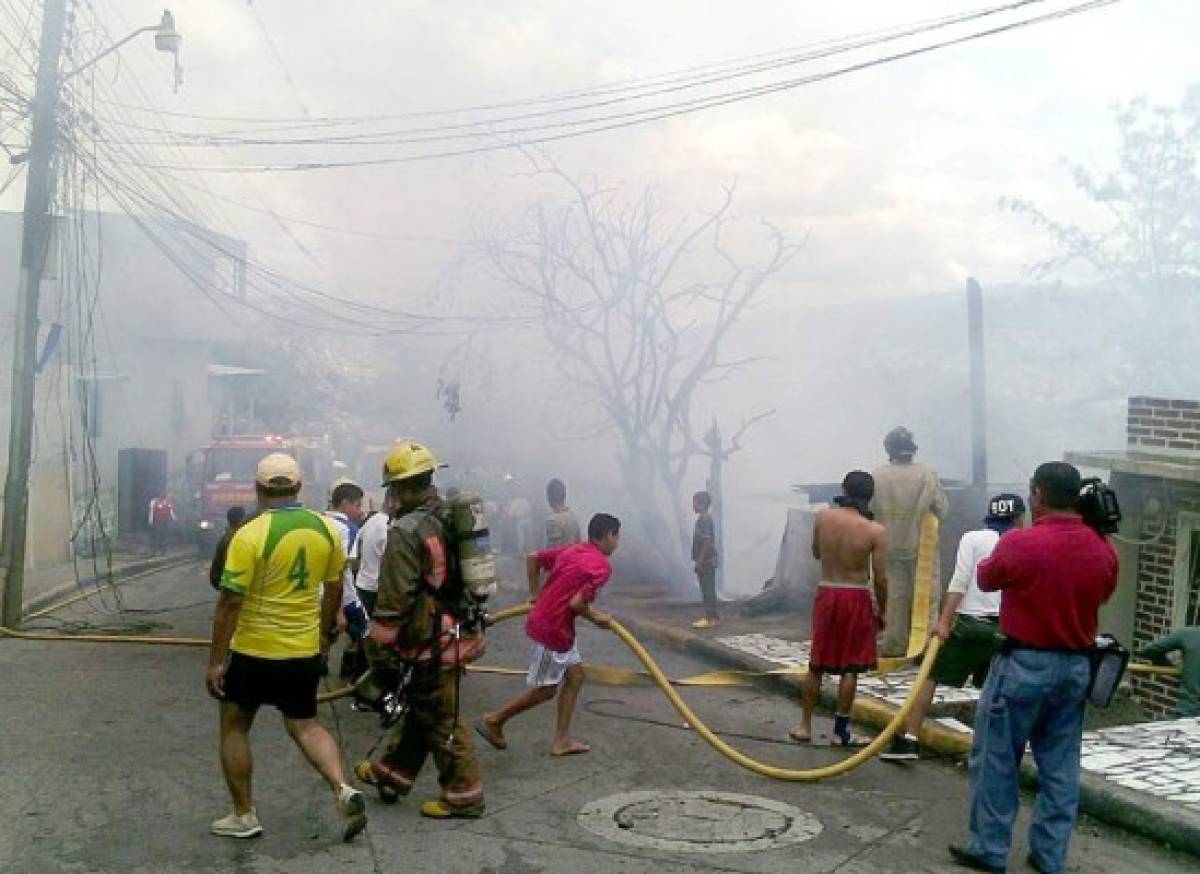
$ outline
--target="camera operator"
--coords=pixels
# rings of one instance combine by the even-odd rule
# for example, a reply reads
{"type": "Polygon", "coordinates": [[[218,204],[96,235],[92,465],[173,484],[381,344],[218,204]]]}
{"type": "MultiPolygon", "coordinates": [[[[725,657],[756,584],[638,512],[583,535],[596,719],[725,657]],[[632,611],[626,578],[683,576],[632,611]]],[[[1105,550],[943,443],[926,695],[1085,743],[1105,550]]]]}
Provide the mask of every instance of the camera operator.
{"type": "Polygon", "coordinates": [[[1115,550],[1099,530],[1086,524],[1079,510],[1082,482],[1078,470],[1067,463],[1049,462],[1038,466],[1030,485],[1033,527],[1007,533],[977,570],[980,590],[1003,592],[1000,613],[1001,630],[1008,640],[994,661],[976,709],[974,742],[970,759],[971,807],[968,845],[950,847],[951,856],[961,865],[983,871],[1004,872],[1019,804],[1018,783],[1020,759],[1030,742],[1039,772],[1039,792],[1029,833],[1029,863],[1036,871],[1056,874],[1064,870],[1069,841],[1077,815],[1083,719],[1091,675],[1088,653],[1098,633],[1098,609],[1111,596],[1117,584],[1118,562],[1115,550]]]}

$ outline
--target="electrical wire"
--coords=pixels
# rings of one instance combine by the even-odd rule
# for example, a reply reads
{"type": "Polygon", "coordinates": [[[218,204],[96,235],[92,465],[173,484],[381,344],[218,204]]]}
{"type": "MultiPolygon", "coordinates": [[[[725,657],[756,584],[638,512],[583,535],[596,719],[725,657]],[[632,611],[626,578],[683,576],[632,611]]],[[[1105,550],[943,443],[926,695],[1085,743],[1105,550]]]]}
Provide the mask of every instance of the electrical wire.
{"type": "Polygon", "coordinates": [[[270,297],[281,297],[283,302],[317,318],[330,319],[330,323],[302,321],[263,307],[250,300],[214,298],[220,291],[196,273],[167,242],[167,238],[175,239],[191,258],[210,259],[214,254],[232,257],[237,255],[214,238],[145,192],[118,179],[98,163],[92,169],[107,193],[172,262],[186,276],[229,316],[229,305],[245,306],[277,321],[284,321],[309,330],[331,330],[341,333],[361,332],[371,336],[389,336],[398,333],[416,333],[436,335],[459,335],[472,333],[475,329],[465,325],[507,325],[533,324],[539,318],[534,315],[463,316],[412,312],[368,304],[326,292],[316,287],[287,278],[279,272],[250,260],[246,260],[249,285],[270,297]],[[161,221],[147,222],[143,213],[158,217],[161,221]],[[346,313],[346,308],[361,313],[359,317],[346,313]],[[444,327],[456,324],[465,326],[460,328],[444,327]],[[381,322],[381,318],[400,321],[381,322]]]}
{"type": "Polygon", "coordinates": [[[0,185],[0,195],[3,195],[20,174],[24,166],[23,164],[18,164],[11,169],[7,177],[0,185]]]}
{"type": "Polygon", "coordinates": [[[36,61],[38,46],[30,31],[30,25],[36,0],[30,1],[23,19],[15,8],[6,0],[0,0],[0,10],[11,24],[11,28],[0,26],[0,39],[8,48],[3,59],[7,61],[10,56],[15,56],[15,60],[32,76],[36,73],[36,61]],[[30,54],[25,54],[28,48],[30,54]]]}
{"type": "MultiPolygon", "coordinates": [[[[1011,2],[977,10],[865,31],[850,35],[686,68],[650,76],[629,78],[624,80],[513,100],[440,109],[420,110],[401,113],[348,116],[301,117],[297,118],[207,115],[175,112],[166,114],[182,119],[233,122],[270,126],[273,131],[362,124],[409,119],[439,117],[542,105],[606,95],[636,92],[667,85],[695,82],[699,78],[720,74],[730,75],[747,71],[759,72],[757,64],[777,62],[793,63],[809,59],[825,49],[882,41],[971,21],[1004,12],[1009,12],[1046,0],[1016,0],[1011,2]]],[[[124,108],[139,111],[158,112],[155,108],[123,104],[124,108]]],[[[485,119],[482,123],[494,123],[500,119],[485,119]]]]}
{"type": "MultiPolygon", "coordinates": [[[[136,149],[134,156],[124,154],[126,148],[102,143],[91,137],[103,160],[93,161],[93,171],[107,192],[126,213],[140,211],[160,219],[165,223],[154,229],[140,217],[135,220],[177,267],[228,314],[226,303],[244,304],[278,321],[289,321],[296,327],[345,333],[351,328],[375,336],[414,332],[419,327],[423,333],[430,333],[429,325],[496,323],[532,323],[534,318],[459,316],[419,313],[366,304],[343,295],[333,295],[315,287],[296,282],[232,249],[232,239],[226,245],[201,227],[203,219],[189,202],[178,193],[178,186],[158,173],[144,168],[150,161],[149,155],[136,149]],[[308,314],[329,324],[279,316],[278,312],[224,295],[215,298],[208,283],[181,262],[179,242],[190,257],[204,257],[203,250],[210,250],[207,261],[214,255],[246,262],[251,285],[269,298],[282,296],[288,305],[302,309],[308,314]],[[137,166],[120,178],[108,169],[123,160],[137,166]],[[348,317],[347,310],[361,313],[368,318],[348,317]],[[141,203],[136,211],[128,200],[130,196],[141,203]],[[323,306],[316,306],[312,301],[323,301],[323,306]]],[[[461,334],[469,332],[464,328],[433,331],[440,334],[461,334]]],[[[93,125],[85,125],[83,131],[65,132],[65,136],[85,134],[93,125]]],[[[103,34],[103,24],[97,21],[97,29],[103,34]]]]}
{"type": "MultiPolygon", "coordinates": [[[[371,145],[434,142],[446,139],[476,138],[482,135],[499,135],[580,123],[572,122],[528,128],[503,129],[495,126],[521,121],[608,107],[728,81],[750,75],[820,59],[939,29],[950,25],[993,15],[1033,3],[1041,3],[1047,0],[1022,0],[1018,2],[939,22],[933,25],[921,25],[879,38],[839,41],[831,48],[806,53],[767,65],[661,87],[631,96],[621,96],[574,105],[512,115],[431,127],[411,127],[392,131],[335,135],[325,135],[320,138],[257,139],[246,137],[246,131],[176,132],[175,136],[181,139],[192,139],[195,146],[230,144],[246,146],[279,145],[371,145]],[[449,133],[449,137],[430,136],[402,139],[407,135],[449,133]],[[483,132],[457,133],[480,127],[486,128],[483,132]]],[[[272,133],[287,129],[273,128],[272,133]]]]}
{"type": "MultiPolygon", "coordinates": [[[[719,94],[617,114],[513,129],[489,134],[492,138],[569,126],[580,126],[584,129],[498,142],[467,148],[404,155],[333,161],[311,161],[292,163],[251,163],[235,165],[205,164],[199,166],[200,172],[213,173],[302,172],[353,167],[372,167],[471,155],[560,141],[634,126],[779,93],[993,36],[1090,11],[1119,2],[1119,0],[1091,0],[1060,10],[1031,17],[827,71],[719,94]]],[[[157,165],[159,169],[180,170],[196,170],[195,166],[166,165],[157,165]]],[[[456,134],[437,139],[455,139],[456,134]]]]}
{"type": "MultiPolygon", "coordinates": [[[[320,138],[258,139],[246,137],[244,131],[202,132],[176,132],[175,136],[193,146],[239,145],[244,146],[315,145],[388,145],[422,143],[508,135],[589,123],[588,119],[566,121],[529,127],[503,128],[496,125],[609,107],[692,89],[826,58],[992,16],[1047,0],[1019,0],[1012,3],[905,28],[883,36],[857,40],[851,38],[835,41],[832,47],[797,55],[765,66],[739,69],[734,72],[660,87],[630,96],[620,96],[573,105],[501,117],[430,127],[418,127],[382,132],[327,135],[320,138]]],[[[273,128],[272,133],[287,129],[273,128]]]]}
{"type": "Polygon", "coordinates": [[[307,104],[300,92],[289,67],[283,57],[257,7],[252,2],[248,4],[252,15],[269,50],[282,71],[286,82],[293,94],[304,116],[309,117],[311,113],[307,104]]]}

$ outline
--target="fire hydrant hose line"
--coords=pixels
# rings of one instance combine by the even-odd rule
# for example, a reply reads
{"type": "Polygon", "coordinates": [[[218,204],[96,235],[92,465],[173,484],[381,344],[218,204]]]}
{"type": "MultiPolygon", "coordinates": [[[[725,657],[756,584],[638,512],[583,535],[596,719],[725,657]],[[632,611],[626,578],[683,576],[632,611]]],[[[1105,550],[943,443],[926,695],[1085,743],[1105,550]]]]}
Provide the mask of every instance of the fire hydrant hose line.
{"type": "MultiPolygon", "coordinates": [[[[767,764],[754,759],[725,742],[703,723],[682,698],[650,654],[624,626],[614,620],[610,628],[641,663],[681,717],[715,750],[739,766],[770,779],[795,782],[812,782],[831,778],[859,767],[882,751],[905,722],[915,702],[916,694],[929,675],[942,641],[936,635],[930,638],[916,677],[904,702],[881,732],[868,744],[849,756],[829,765],[808,769],[790,769],[767,764]]],[[[0,636],[33,641],[132,644],[163,646],[206,647],[212,642],[207,638],[122,635],[77,635],[53,632],[27,632],[0,626],[0,636]]],[[[528,614],[531,604],[522,604],[496,612],[490,620],[494,624],[528,614]]],[[[317,700],[323,703],[351,695],[350,687],[321,694],[317,700]]],[[[1139,664],[1140,672],[1171,673],[1179,670],[1139,664]]]]}
{"type": "MultiPolygon", "coordinates": [[[[812,782],[834,777],[859,767],[882,751],[903,724],[915,703],[917,692],[928,677],[941,644],[940,638],[934,636],[930,640],[916,678],[905,701],[879,735],[852,755],[829,765],[810,769],[788,769],[764,763],[752,758],[724,741],[703,723],[682,698],[646,649],[623,625],[614,619],[610,629],[630,650],[643,665],[675,709],[694,731],[718,752],[737,765],[765,777],[778,780],[796,782],[812,782]]],[[[492,617],[492,622],[499,622],[526,614],[531,609],[528,603],[500,611],[492,617]]]]}

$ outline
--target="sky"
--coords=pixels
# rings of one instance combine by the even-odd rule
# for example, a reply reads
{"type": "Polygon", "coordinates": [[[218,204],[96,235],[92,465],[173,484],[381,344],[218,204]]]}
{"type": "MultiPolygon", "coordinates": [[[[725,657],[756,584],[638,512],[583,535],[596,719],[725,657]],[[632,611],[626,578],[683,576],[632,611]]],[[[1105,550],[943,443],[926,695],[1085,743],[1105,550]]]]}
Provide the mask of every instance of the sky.
{"type": "MultiPolygon", "coordinates": [[[[1156,102],[1175,103],[1200,75],[1200,5],[1169,0],[1125,0],[1112,6],[734,105],[548,146],[564,168],[631,191],[656,185],[668,216],[694,217],[717,204],[724,186],[737,185],[736,212],[747,230],[732,238],[753,255],[758,220],[768,219],[807,248],[780,279],[772,300],[782,307],[886,295],[910,295],[959,288],[967,274],[995,283],[1021,279],[1023,268],[1046,249],[1038,232],[996,206],[1002,196],[1030,197],[1055,215],[1092,219],[1073,191],[1064,157],[1104,168],[1113,148],[1113,103],[1144,94],[1156,102]]],[[[659,74],[983,8],[976,2],[683,2],[487,2],[311,2],[307,0],[178,0],[171,6],[183,38],[183,87],[173,93],[170,61],[143,36],[98,67],[110,94],[124,102],[188,114],[281,118],[408,113],[493,103],[659,74]]],[[[247,238],[256,257],[312,282],[373,299],[418,298],[443,279],[457,241],[477,233],[481,217],[509,216],[542,193],[520,155],[507,151],[438,161],[304,173],[235,175],[180,173],[181,183],[290,218],[415,240],[366,238],[292,225],[186,188],[224,232],[247,238]]],[[[94,10],[114,37],[159,18],[160,0],[95,0],[94,10]]],[[[248,153],[207,149],[188,153],[196,163],[242,160],[248,153]]],[[[296,161],[356,154],[297,149],[274,157],[296,161]]],[[[0,209],[20,208],[20,181],[0,198],[0,209]]],[[[157,124],[152,116],[108,108],[111,117],[157,124]]],[[[1018,12],[1028,16],[1072,4],[1048,0],[1018,12]]],[[[163,123],[194,130],[206,124],[172,116],[163,123]]],[[[177,163],[178,153],[151,148],[151,153],[177,163]]],[[[830,68],[828,63],[778,75],[830,68]]],[[[25,0],[4,0],[19,12],[25,0]]]]}

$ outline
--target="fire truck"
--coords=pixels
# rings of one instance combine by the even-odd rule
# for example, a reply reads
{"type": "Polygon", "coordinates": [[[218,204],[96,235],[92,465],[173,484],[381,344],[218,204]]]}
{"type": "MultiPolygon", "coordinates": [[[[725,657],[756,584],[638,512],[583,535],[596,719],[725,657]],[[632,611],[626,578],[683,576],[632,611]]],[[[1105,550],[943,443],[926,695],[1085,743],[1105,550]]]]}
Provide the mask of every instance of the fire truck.
{"type": "Polygon", "coordinates": [[[189,472],[196,501],[196,534],[198,546],[203,555],[209,555],[226,527],[226,511],[235,506],[242,506],[251,514],[256,507],[255,476],[258,462],[269,453],[285,452],[295,457],[302,471],[303,483],[300,499],[305,506],[320,510],[324,508],[326,499],[325,491],[330,479],[332,456],[322,440],[302,437],[288,438],[274,434],[216,437],[209,444],[189,456],[189,472]]]}

